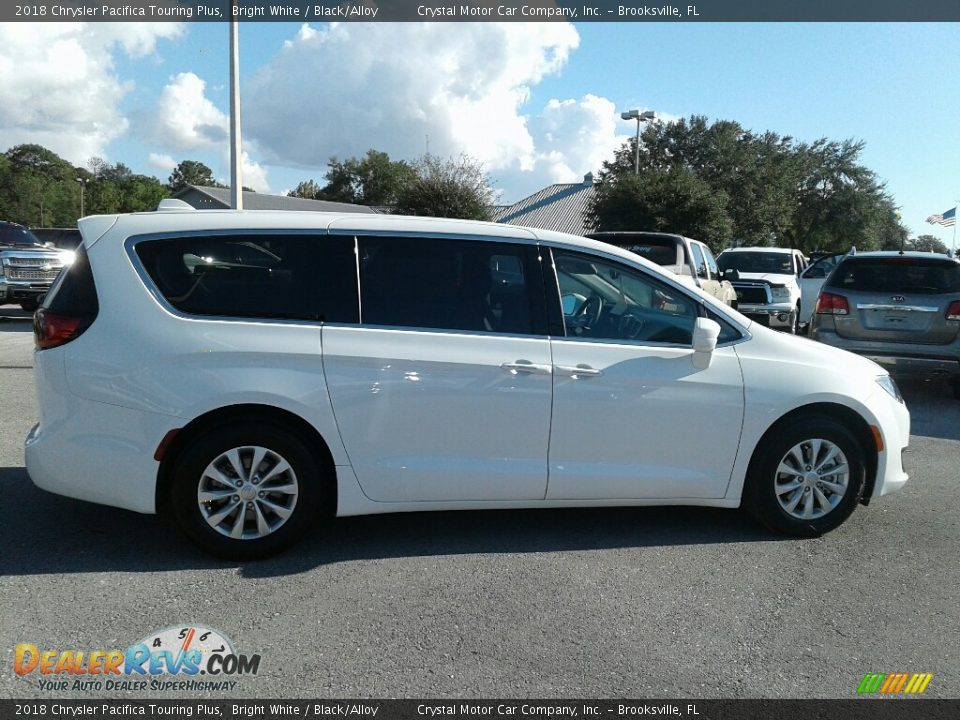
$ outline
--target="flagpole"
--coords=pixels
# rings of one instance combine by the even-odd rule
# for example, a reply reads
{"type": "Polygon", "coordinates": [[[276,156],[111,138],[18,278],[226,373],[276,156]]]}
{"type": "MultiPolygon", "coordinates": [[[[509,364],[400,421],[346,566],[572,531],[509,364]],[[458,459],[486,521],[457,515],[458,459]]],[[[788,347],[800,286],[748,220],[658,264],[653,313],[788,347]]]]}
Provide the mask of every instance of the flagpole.
{"type": "Polygon", "coordinates": [[[954,214],[953,221],[953,230],[950,256],[957,259],[956,237],[957,239],[957,210],[960,209],[960,200],[955,200],[955,206],[953,210],[954,214]]]}

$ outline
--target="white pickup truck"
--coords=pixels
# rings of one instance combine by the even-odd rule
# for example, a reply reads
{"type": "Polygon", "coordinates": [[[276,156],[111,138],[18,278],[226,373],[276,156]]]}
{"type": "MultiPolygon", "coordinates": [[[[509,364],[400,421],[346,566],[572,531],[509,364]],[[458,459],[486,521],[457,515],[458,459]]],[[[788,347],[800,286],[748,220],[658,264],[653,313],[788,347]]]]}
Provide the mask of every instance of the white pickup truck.
{"type": "Polygon", "coordinates": [[[630,251],[677,274],[684,283],[699,288],[726,304],[737,307],[737,296],[733,285],[722,278],[716,261],[709,247],[702,242],[676,234],[644,231],[612,231],[591,233],[587,237],[605,242],[630,251]]]}
{"type": "Polygon", "coordinates": [[[802,299],[798,277],[807,265],[804,255],[797,249],[769,247],[741,247],[724,250],[718,257],[717,262],[726,277],[730,278],[738,296],[738,310],[755,321],[770,327],[783,329],[794,334],[799,331],[801,313],[805,303],[815,302],[815,298],[802,299]]]}

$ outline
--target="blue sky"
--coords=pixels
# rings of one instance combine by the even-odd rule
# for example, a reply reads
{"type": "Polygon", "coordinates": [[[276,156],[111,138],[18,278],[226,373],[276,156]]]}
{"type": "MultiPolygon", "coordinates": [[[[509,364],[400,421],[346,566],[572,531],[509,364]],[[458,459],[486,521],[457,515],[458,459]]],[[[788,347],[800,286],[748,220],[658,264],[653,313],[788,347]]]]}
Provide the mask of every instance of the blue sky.
{"type": "MultiPolygon", "coordinates": [[[[952,207],[960,197],[960,28],[955,24],[693,24],[612,23],[498,28],[476,24],[396,25],[313,26],[304,32],[299,24],[245,23],[241,28],[244,132],[253,181],[274,192],[288,190],[303,178],[322,180],[328,155],[350,156],[376,146],[399,158],[422,155],[429,133],[432,152],[467,152],[484,160],[506,203],[556,181],[573,181],[596,167],[632,130],[616,116],[629,107],[650,108],[670,118],[695,114],[734,120],[755,131],[771,130],[803,140],[858,138],[868,143],[862,160],[885,180],[913,234],[931,233],[950,244],[953,231],[925,224],[926,216],[952,207]]],[[[78,133],[70,146],[53,148],[78,163],[84,159],[70,155],[98,149],[110,159],[165,179],[164,161],[194,158],[206,161],[221,178],[226,176],[222,130],[227,104],[227,26],[199,23],[157,33],[144,27],[122,39],[78,40],[91,60],[88,72],[111,78],[116,87],[96,101],[102,106],[114,102],[112,117],[83,120],[114,128],[92,136],[63,117],[60,137],[78,133]]],[[[0,144],[30,141],[31,123],[0,110],[0,144]]],[[[40,55],[35,64],[63,62],[56,57],[40,55]]],[[[59,137],[34,130],[38,138],[59,137]]]]}

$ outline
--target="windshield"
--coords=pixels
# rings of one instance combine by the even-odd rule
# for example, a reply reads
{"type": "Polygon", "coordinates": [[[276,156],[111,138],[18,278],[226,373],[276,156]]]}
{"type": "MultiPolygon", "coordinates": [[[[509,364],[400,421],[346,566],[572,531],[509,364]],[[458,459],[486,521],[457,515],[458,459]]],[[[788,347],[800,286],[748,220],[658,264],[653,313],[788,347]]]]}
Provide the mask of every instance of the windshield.
{"type": "Polygon", "coordinates": [[[792,256],[788,253],[783,253],[756,251],[747,252],[724,252],[717,260],[721,270],[735,269],[739,272],[756,273],[794,274],[792,260],[792,256]]]}
{"type": "Polygon", "coordinates": [[[36,236],[24,227],[10,224],[0,224],[0,245],[9,246],[44,247],[36,236]]]}

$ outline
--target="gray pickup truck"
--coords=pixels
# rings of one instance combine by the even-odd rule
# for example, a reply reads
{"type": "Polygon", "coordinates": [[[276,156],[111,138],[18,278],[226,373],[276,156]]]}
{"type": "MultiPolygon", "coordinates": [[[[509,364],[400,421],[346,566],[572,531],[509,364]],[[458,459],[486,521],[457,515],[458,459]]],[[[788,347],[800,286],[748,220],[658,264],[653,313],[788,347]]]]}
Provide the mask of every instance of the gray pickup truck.
{"type": "Polygon", "coordinates": [[[42,242],[25,227],[11,222],[0,222],[0,305],[11,303],[19,304],[25,311],[32,312],[37,308],[40,297],[47,292],[62,268],[73,260],[73,251],[58,249],[42,242]]]}

